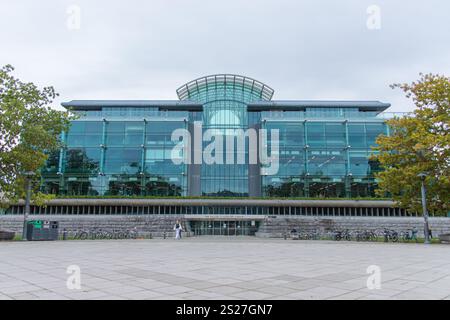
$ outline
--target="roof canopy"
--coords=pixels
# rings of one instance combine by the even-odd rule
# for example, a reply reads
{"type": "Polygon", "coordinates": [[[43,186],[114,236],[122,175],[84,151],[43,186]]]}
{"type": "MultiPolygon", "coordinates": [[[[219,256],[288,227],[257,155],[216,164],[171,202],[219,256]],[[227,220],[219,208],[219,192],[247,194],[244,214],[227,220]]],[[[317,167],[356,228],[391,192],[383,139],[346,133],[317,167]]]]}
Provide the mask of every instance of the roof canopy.
{"type": "Polygon", "coordinates": [[[217,87],[223,85],[235,86],[237,88],[242,88],[257,96],[262,100],[270,101],[274,93],[273,89],[263,83],[251,78],[239,75],[227,74],[217,74],[203,77],[193,80],[189,82],[177,89],[177,94],[180,100],[188,100],[190,97],[199,93],[206,88],[217,87]]]}

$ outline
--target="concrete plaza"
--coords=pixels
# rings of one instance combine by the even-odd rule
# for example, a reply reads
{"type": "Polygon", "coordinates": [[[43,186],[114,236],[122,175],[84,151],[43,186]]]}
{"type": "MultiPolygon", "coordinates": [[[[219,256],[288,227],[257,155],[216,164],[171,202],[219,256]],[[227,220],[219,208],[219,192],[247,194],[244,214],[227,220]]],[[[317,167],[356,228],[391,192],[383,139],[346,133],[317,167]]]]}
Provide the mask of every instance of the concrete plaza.
{"type": "Polygon", "coordinates": [[[248,238],[220,238],[200,237],[183,239],[178,241],[172,239],[134,240],[32,242],[0,242],[0,299],[228,299],[450,299],[450,245],[438,245],[342,242],[302,241],[248,238]],[[368,289],[367,284],[368,277],[367,268],[372,265],[378,266],[381,273],[381,289],[368,289]],[[80,270],[81,289],[68,289],[67,284],[68,277],[67,268],[74,265],[79,266],[80,270]]]}

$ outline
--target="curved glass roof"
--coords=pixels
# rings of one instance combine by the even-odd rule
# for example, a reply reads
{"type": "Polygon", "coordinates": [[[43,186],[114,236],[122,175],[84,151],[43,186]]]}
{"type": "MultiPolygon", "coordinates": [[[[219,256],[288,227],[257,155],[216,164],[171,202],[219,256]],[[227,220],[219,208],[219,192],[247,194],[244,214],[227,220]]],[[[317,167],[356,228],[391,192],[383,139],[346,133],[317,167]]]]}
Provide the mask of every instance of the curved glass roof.
{"type": "Polygon", "coordinates": [[[233,88],[233,90],[242,92],[252,96],[253,100],[270,101],[273,95],[274,91],[273,89],[263,83],[251,78],[239,75],[227,74],[217,74],[203,77],[193,80],[189,82],[177,89],[177,94],[180,100],[196,100],[202,96],[206,91],[216,91],[220,92],[220,88],[233,88]]]}

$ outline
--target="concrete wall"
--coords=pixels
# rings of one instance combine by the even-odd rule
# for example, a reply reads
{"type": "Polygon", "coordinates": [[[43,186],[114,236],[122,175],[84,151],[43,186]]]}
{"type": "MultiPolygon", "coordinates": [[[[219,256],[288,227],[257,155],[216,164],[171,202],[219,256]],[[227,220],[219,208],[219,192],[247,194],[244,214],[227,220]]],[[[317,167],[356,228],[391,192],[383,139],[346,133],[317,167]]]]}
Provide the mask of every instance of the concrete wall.
{"type": "MultiPolygon", "coordinates": [[[[367,230],[377,231],[386,228],[395,230],[399,232],[408,230],[415,227],[419,230],[418,237],[424,237],[423,232],[424,220],[420,217],[301,217],[290,217],[278,216],[268,218],[261,224],[257,236],[262,237],[283,237],[283,234],[295,228],[298,231],[317,231],[322,232],[336,230],[342,230],[349,229],[350,231],[367,230]]],[[[433,236],[437,237],[441,233],[450,233],[450,218],[443,217],[441,218],[430,218],[429,223],[432,230],[433,236]]]]}
{"type": "MultiPolygon", "coordinates": [[[[294,228],[300,231],[309,231],[318,230],[322,232],[329,230],[341,230],[345,229],[354,230],[381,230],[385,228],[393,229],[397,231],[405,231],[415,226],[420,231],[418,235],[423,237],[423,219],[414,217],[328,217],[294,216],[289,217],[281,216],[271,216],[260,222],[260,226],[256,235],[260,237],[283,237],[284,232],[288,232],[294,228]]],[[[190,235],[189,223],[183,215],[109,215],[105,216],[89,215],[70,216],[66,215],[32,215],[29,220],[54,220],[60,222],[60,230],[65,228],[70,231],[98,228],[105,230],[130,230],[136,227],[140,234],[147,236],[151,233],[155,237],[161,237],[165,231],[169,237],[173,235],[173,226],[178,219],[184,227],[186,236],[190,235]]],[[[23,225],[23,217],[18,215],[0,215],[0,230],[8,230],[21,233],[23,225]]],[[[450,218],[430,218],[430,223],[434,236],[444,233],[450,233],[450,218]]]]}
{"type": "MultiPolygon", "coordinates": [[[[174,236],[173,228],[177,220],[179,219],[185,230],[184,236],[189,236],[190,231],[188,225],[182,216],[170,215],[154,215],[136,216],[128,215],[108,216],[88,215],[78,216],[56,215],[32,215],[28,220],[46,220],[59,221],[59,225],[60,233],[64,228],[68,231],[89,230],[96,228],[109,231],[114,230],[130,230],[136,227],[140,235],[145,236],[162,237],[164,232],[169,236],[174,236]]],[[[23,226],[23,216],[13,215],[0,215],[0,230],[6,230],[15,232],[21,235],[23,226]]]]}

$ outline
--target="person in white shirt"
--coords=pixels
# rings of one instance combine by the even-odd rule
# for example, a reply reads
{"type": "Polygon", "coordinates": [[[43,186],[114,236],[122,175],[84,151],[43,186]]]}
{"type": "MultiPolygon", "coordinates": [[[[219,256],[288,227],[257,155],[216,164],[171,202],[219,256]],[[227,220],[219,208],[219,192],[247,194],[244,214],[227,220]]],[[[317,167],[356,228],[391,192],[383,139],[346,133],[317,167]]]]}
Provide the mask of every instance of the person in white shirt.
{"type": "Polygon", "coordinates": [[[180,222],[178,221],[180,220],[177,220],[175,225],[174,227],[175,235],[175,239],[179,240],[180,238],[181,240],[181,233],[183,229],[180,222]]]}

